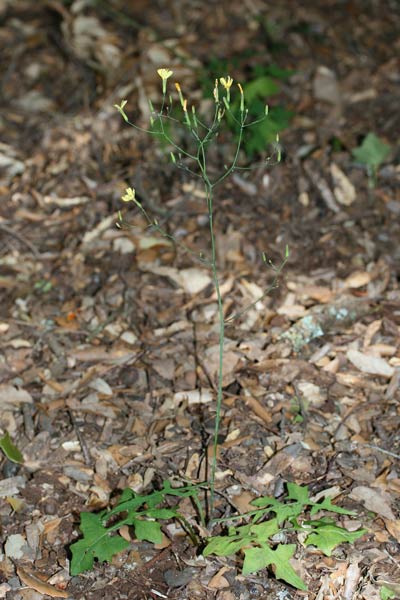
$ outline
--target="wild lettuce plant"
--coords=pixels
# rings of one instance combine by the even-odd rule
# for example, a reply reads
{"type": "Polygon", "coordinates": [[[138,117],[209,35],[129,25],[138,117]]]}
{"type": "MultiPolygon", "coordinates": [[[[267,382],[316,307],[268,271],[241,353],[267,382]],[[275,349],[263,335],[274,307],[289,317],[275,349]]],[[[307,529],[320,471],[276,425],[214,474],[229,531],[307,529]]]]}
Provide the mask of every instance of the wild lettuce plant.
{"type": "MultiPolygon", "coordinates": [[[[241,84],[237,82],[238,109],[234,111],[231,97],[234,81],[231,76],[216,78],[213,90],[214,110],[209,122],[199,116],[194,105],[189,106],[188,101],[184,96],[180,83],[176,81],[175,88],[181,109],[182,121],[171,116],[172,97],[167,100],[167,86],[169,78],[173,75],[173,70],[161,67],[157,72],[162,81],[162,100],[160,110],[156,111],[150,102],[151,115],[150,119],[151,129],[145,131],[130,121],[125,111],[126,100],[115,106],[127,123],[136,129],[157,135],[171,147],[170,155],[172,162],[179,168],[201,180],[204,187],[210,236],[210,259],[198,256],[200,261],[210,269],[217,299],[219,327],[219,355],[216,412],[214,427],[213,454],[209,479],[209,518],[213,517],[215,494],[215,479],[217,464],[217,450],[223,395],[223,371],[225,320],[218,270],[216,240],[214,225],[214,203],[215,189],[221,184],[236,170],[242,170],[238,163],[244,132],[247,128],[259,126],[268,118],[268,105],[264,109],[264,113],[253,121],[248,120],[249,111],[246,107],[244,90],[241,84]],[[232,157],[219,174],[211,174],[208,157],[211,144],[216,142],[224,118],[229,118],[230,123],[234,122],[237,128],[237,134],[232,157]],[[170,136],[170,127],[165,124],[182,125],[191,143],[190,149],[185,149],[170,136]]],[[[159,226],[158,221],[150,216],[147,210],[136,197],[135,190],[129,186],[121,199],[125,202],[133,202],[140,210],[149,224],[153,226],[160,234],[170,238],[169,234],[159,226]]],[[[275,287],[279,276],[289,257],[288,248],[279,267],[274,267],[263,254],[264,262],[268,262],[275,270],[275,279],[267,291],[250,306],[253,306],[275,287]]],[[[273,148],[273,156],[268,157],[267,162],[280,161],[279,137],[273,148]]]]}
{"type": "MultiPolygon", "coordinates": [[[[178,81],[174,84],[183,119],[179,120],[171,116],[172,97],[167,97],[168,81],[173,74],[172,69],[162,68],[157,70],[162,82],[162,107],[156,111],[151,103],[150,129],[146,130],[132,123],[125,111],[126,100],[115,106],[125,121],[134,128],[159,137],[170,146],[171,161],[179,168],[201,180],[204,186],[210,238],[209,258],[195,255],[201,263],[211,271],[218,304],[219,345],[218,380],[211,469],[206,484],[192,484],[175,487],[165,480],[161,489],[142,496],[129,489],[124,490],[115,507],[96,513],[81,513],[81,538],[71,545],[72,559],[70,572],[74,575],[92,569],[95,561],[110,561],[115,554],[128,548],[131,543],[122,533],[122,526],[128,526],[136,539],[159,543],[162,537],[161,524],[164,520],[175,519],[182,523],[194,544],[201,548],[204,556],[226,556],[238,554],[243,560],[242,571],[245,575],[271,567],[276,577],[301,590],[306,590],[306,584],[296,572],[290,562],[296,548],[293,541],[297,533],[302,533],[303,546],[313,545],[329,556],[339,543],[352,542],[364,534],[364,530],[350,532],[339,526],[328,513],[348,515],[352,513],[333,504],[328,497],[317,503],[310,499],[308,487],[287,483],[287,497],[282,500],[266,496],[255,499],[252,503],[254,509],[247,513],[217,519],[214,515],[215,487],[218,441],[223,395],[223,372],[225,323],[239,316],[260,300],[277,285],[278,278],[289,257],[288,248],[278,268],[263,255],[263,261],[274,269],[276,278],[260,298],[244,309],[225,319],[217,260],[217,253],[214,223],[214,195],[216,187],[240,167],[238,163],[244,130],[248,127],[257,125],[268,118],[268,107],[259,119],[250,122],[243,87],[238,82],[235,103],[231,101],[234,80],[229,76],[216,79],[213,91],[214,111],[209,122],[199,116],[194,106],[189,106],[178,81]],[[217,175],[210,170],[208,160],[210,145],[216,141],[223,119],[228,117],[236,123],[238,132],[232,158],[217,175]],[[197,532],[179,511],[179,504],[173,505],[173,499],[189,498],[196,508],[202,526],[197,532]],[[191,143],[183,148],[173,137],[171,125],[182,126],[191,143]],[[203,488],[208,492],[208,527],[199,494],[203,488]],[[213,528],[218,528],[218,535],[213,535],[213,528]],[[286,543],[289,536],[292,543],[286,543]]],[[[121,201],[134,203],[149,224],[163,236],[177,240],[160,226],[138,199],[134,188],[127,187],[121,201]]],[[[274,148],[276,160],[280,159],[279,145],[274,148]]]]}

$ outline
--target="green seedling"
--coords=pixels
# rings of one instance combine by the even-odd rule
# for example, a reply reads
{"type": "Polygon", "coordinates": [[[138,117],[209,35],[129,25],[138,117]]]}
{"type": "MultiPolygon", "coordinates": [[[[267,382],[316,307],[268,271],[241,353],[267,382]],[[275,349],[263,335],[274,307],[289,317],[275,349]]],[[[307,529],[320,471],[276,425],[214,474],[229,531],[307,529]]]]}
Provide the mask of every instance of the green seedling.
{"type": "Polygon", "coordinates": [[[38,293],[43,294],[50,292],[53,286],[52,282],[48,280],[42,279],[41,279],[34,284],[34,288],[38,293]]]}
{"type": "Polygon", "coordinates": [[[169,482],[165,481],[161,490],[153,492],[147,495],[139,495],[129,488],[124,490],[116,506],[110,510],[105,510],[99,513],[81,512],[80,530],[83,536],[80,540],[72,544],[70,548],[72,554],[71,567],[71,575],[77,575],[93,568],[95,559],[100,562],[111,561],[114,555],[129,547],[130,543],[118,533],[123,524],[134,528],[136,540],[146,540],[155,544],[162,542],[161,521],[169,519],[176,519],[185,523],[187,529],[194,535],[189,525],[177,509],[160,507],[167,497],[192,498],[199,509],[200,505],[198,498],[198,486],[190,485],[174,489],[169,482]]]}
{"type": "Polygon", "coordinates": [[[368,175],[369,177],[370,187],[374,187],[376,184],[378,169],[391,152],[391,147],[373,133],[369,133],[365,138],[360,146],[352,150],[352,154],[356,161],[367,168],[368,175]]]}
{"type": "Polygon", "coordinates": [[[395,592],[385,585],[380,588],[380,592],[379,590],[381,600],[390,600],[396,598],[396,596],[395,592]]]}
{"type": "MultiPolygon", "coordinates": [[[[251,159],[265,151],[265,145],[266,141],[272,143],[280,133],[288,127],[293,116],[293,112],[279,105],[268,108],[268,114],[269,118],[260,122],[258,126],[246,131],[243,142],[243,147],[247,157],[251,159]]],[[[263,108],[266,97],[271,97],[279,93],[279,85],[275,78],[267,74],[261,74],[254,77],[246,87],[246,97],[248,104],[250,118],[256,120],[263,108]]],[[[228,123],[231,129],[235,126],[229,119],[228,123]]]]}
{"type": "Polygon", "coordinates": [[[301,590],[307,590],[305,582],[297,575],[289,561],[293,557],[297,544],[283,544],[276,541],[279,533],[283,533],[287,536],[296,532],[308,533],[303,545],[313,545],[329,556],[338,545],[345,542],[353,542],[367,532],[363,528],[352,533],[337,525],[333,519],[327,516],[314,520],[302,520],[301,516],[307,512],[311,517],[322,511],[345,515],[353,515],[355,513],[334,505],[328,497],[319,503],[311,501],[307,487],[299,486],[293,483],[287,483],[288,494],[286,500],[282,502],[272,497],[261,497],[250,503],[259,508],[246,514],[219,520],[218,522],[248,519],[249,523],[239,527],[230,526],[224,534],[210,538],[203,552],[204,557],[210,555],[227,556],[242,552],[244,556],[242,571],[244,575],[257,572],[266,567],[273,566],[276,577],[301,590]]]}
{"type": "Polygon", "coordinates": [[[293,415],[293,422],[300,424],[304,422],[304,416],[303,412],[305,412],[306,407],[304,401],[296,395],[290,400],[290,411],[293,415]]]}
{"type": "Polygon", "coordinates": [[[17,447],[12,442],[8,432],[6,432],[0,439],[0,450],[2,450],[6,457],[13,462],[18,463],[23,463],[23,457],[21,453],[17,447]]]}
{"type": "MultiPolygon", "coordinates": [[[[288,127],[294,113],[279,104],[268,108],[268,119],[258,119],[264,112],[266,99],[279,95],[280,89],[280,82],[285,81],[292,75],[293,71],[282,69],[275,64],[269,65],[256,65],[251,69],[246,87],[246,104],[249,120],[257,123],[257,127],[251,127],[244,132],[242,146],[247,158],[251,160],[265,151],[266,143],[274,143],[276,136],[288,127]]],[[[208,72],[216,75],[229,69],[228,61],[224,60],[213,59],[207,67],[207,77],[201,77],[206,96],[212,94],[209,84],[208,72]]],[[[238,132],[235,120],[228,114],[225,122],[237,141],[238,132]]],[[[240,99],[236,98],[232,103],[232,113],[238,112],[240,99]]],[[[240,62],[240,57],[234,57],[231,61],[232,65],[238,67],[240,62]]]]}

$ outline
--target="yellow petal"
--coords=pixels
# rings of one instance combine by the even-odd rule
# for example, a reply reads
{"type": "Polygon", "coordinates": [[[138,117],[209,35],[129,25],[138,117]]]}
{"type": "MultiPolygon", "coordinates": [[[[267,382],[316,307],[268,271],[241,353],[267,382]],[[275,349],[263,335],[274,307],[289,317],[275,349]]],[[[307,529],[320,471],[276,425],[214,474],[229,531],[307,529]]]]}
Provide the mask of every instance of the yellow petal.
{"type": "Polygon", "coordinates": [[[165,80],[169,78],[173,73],[173,71],[169,69],[163,68],[161,68],[157,70],[158,75],[160,76],[162,80],[165,80]]]}
{"type": "Polygon", "coordinates": [[[220,78],[220,82],[226,90],[229,90],[232,85],[233,81],[233,79],[229,76],[227,76],[227,78],[222,77],[220,78]]]}
{"type": "Polygon", "coordinates": [[[135,199],[135,190],[131,188],[126,188],[125,192],[127,192],[121,198],[123,202],[128,202],[135,199]]]}

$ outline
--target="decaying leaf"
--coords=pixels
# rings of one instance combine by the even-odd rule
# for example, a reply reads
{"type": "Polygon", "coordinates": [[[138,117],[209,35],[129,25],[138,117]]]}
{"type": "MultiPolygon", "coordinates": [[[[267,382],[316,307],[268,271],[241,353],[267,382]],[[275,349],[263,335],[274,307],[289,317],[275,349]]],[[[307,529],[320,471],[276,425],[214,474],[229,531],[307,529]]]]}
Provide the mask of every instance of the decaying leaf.
{"type": "Polygon", "coordinates": [[[378,375],[383,377],[390,378],[394,373],[394,368],[390,365],[383,358],[363,353],[357,350],[349,349],[346,355],[350,362],[360,370],[363,372],[374,375],[378,375]]]}
{"type": "Polygon", "coordinates": [[[396,517],[393,513],[390,503],[391,499],[389,495],[382,490],[372,488],[365,486],[357,486],[350,492],[350,497],[357,501],[362,503],[366,508],[387,519],[394,521],[396,517]]]}
{"type": "Polygon", "coordinates": [[[45,595],[55,598],[68,598],[71,596],[65,591],[57,588],[47,583],[38,577],[38,574],[33,571],[27,571],[21,567],[17,567],[17,573],[22,582],[27,586],[45,595]]]}

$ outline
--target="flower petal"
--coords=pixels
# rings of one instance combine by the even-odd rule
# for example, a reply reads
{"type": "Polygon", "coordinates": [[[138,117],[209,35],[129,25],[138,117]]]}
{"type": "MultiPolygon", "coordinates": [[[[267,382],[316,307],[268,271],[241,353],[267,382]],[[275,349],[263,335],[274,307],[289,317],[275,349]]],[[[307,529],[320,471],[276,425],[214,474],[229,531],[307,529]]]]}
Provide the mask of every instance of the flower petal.
{"type": "Polygon", "coordinates": [[[161,68],[157,70],[158,75],[160,76],[162,80],[167,80],[173,73],[173,71],[169,69],[165,68],[161,68]]]}
{"type": "Polygon", "coordinates": [[[128,202],[135,199],[135,190],[132,188],[126,188],[125,192],[127,192],[121,198],[124,202],[128,202]]]}

